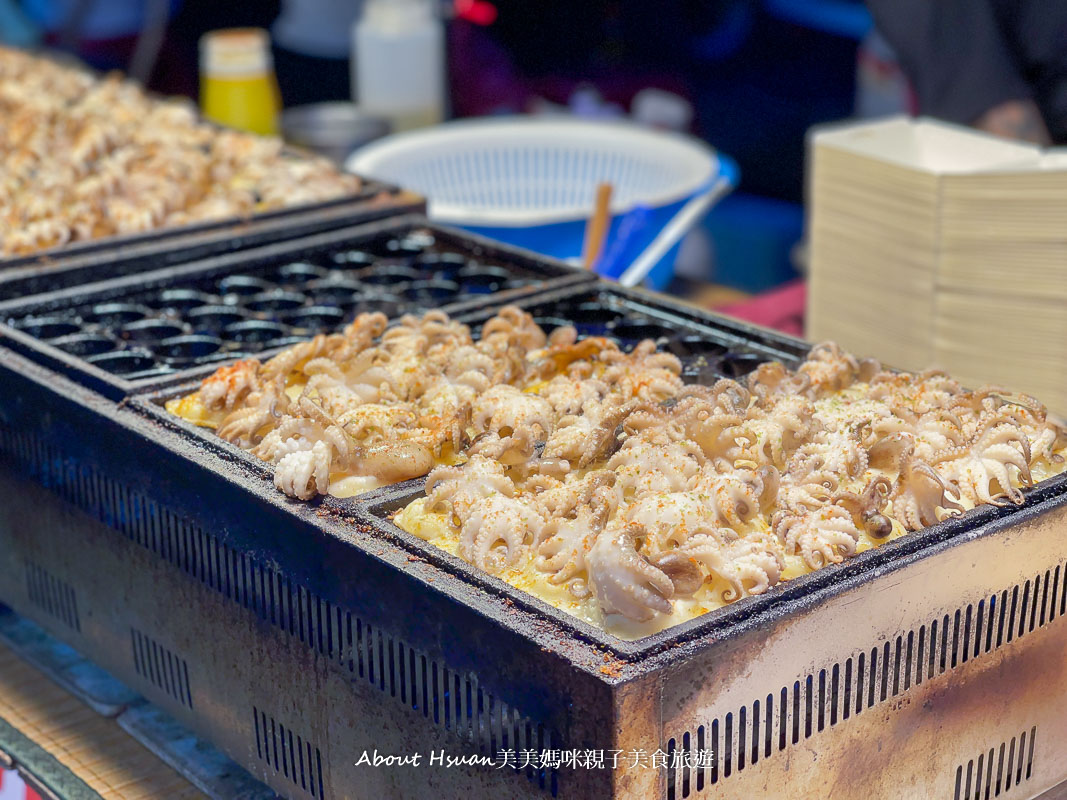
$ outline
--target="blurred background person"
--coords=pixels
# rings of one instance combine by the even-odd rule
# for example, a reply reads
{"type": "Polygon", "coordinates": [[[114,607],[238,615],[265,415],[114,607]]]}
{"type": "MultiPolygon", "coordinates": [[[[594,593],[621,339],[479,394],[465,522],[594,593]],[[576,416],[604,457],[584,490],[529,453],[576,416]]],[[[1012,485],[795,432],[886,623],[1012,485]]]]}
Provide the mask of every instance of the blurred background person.
{"type": "Polygon", "coordinates": [[[1000,136],[1042,144],[1067,143],[1067,3],[1062,0],[867,0],[875,24],[892,48],[914,90],[919,113],[975,127],[1000,136]]]}
{"type": "Polygon", "coordinates": [[[348,100],[351,96],[349,60],[352,44],[352,26],[362,14],[363,0],[282,0],[280,13],[270,28],[274,46],[274,65],[284,105],[290,106],[335,100],[348,100]]]}

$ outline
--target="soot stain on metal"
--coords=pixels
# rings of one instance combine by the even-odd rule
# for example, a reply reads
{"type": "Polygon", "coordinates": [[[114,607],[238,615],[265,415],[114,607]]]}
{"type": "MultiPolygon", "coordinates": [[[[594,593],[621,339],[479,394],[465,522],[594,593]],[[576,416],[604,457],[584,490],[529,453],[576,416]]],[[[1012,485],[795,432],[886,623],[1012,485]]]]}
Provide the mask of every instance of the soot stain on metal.
{"type": "MultiPolygon", "coordinates": [[[[919,729],[927,733],[941,729],[950,719],[954,728],[981,728],[994,719],[1011,719],[1013,709],[1025,703],[1039,687],[1062,684],[1063,665],[1067,662],[1067,646],[1063,636],[1032,635],[1017,639],[1001,649],[961,663],[942,674],[910,688],[911,693],[866,711],[852,719],[861,720],[874,713],[880,722],[877,738],[854,737],[848,753],[832,763],[833,778],[826,796],[846,797],[869,790],[871,759],[879,760],[901,748],[906,748],[919,729]]],[[[948,767],[928,753],[924,764],[926,785],[934,785],[948,767]]],[[[848,725],[843,719],[837,724],[848,725]]]]}

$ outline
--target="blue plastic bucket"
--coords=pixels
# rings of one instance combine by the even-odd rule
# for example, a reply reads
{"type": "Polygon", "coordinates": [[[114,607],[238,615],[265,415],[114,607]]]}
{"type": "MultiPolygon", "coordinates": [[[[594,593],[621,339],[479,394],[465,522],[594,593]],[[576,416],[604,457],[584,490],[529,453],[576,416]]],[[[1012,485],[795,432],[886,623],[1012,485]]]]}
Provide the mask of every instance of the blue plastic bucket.
{"type": "Polygon", "coordinates": [[[641,279],[660,289],[670,281],[680,238],[706,208],[736,183],[737,166],[698,140],[618,122],[519,117],[454,122],[432,128],[388,137],[357,151],[345,165],[352,171],[409,188],[426,196],[431,219],[569,261],[581,256],[587,219],[592,212],[597,184],[612,184],[612,222],[598,267],[608,277],[621,277],[632,262],[643,262],[641,279]]]}

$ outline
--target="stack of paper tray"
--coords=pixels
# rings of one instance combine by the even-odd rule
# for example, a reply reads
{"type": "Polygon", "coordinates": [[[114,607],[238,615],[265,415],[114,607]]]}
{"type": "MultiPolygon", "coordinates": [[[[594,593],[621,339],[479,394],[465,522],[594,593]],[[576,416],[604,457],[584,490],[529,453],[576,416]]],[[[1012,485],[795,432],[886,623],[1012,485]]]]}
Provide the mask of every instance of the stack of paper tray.
{"type": "Polygon", "coordinates": [[[836,339],[854,351],[874,354],[893,366],[914,369],[940,365],[970,384],[1003,383],[1044,397],[1060,410],[1067,409],[1067,321],[1059,310],[1067,296],[1067,157],[933,121],[895,118],[875,123],[824,128],[813,134],[809,180],[811,271],[807,334],[813,339],[836,339]]]}

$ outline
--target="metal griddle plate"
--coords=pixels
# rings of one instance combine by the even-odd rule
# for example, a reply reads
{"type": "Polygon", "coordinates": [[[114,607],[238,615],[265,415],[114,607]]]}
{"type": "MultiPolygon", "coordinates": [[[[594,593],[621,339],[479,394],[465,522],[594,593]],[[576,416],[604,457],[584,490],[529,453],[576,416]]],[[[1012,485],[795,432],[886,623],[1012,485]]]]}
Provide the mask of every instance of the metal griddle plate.
{"type": "Polygon", "coordinates": [[[0,300],[7,300],[191,261],[220,254],[402,214],[425,211],[425,198],[387,184],[366,180],[358,193],[317,204],[303,205],[256,214],[246,219],[233,219],[160,229],[78,242],[36,253],[0,259],[0,300]]]}
{"type": "MultiPolygon", "coordinates": [[[[997,519],[1018,517],[1035,503],[1060,495],[1067,483],[1067,472],[1028,490],[1028,502],[1025,508],[986,506],[864,552],[853,558],[782,583],[764,595],[748,597],[680,625],[633,642],[621,640],[542,601],[398,528],[388,520],[392,514],[423,494],[423,477],[349,498],[324,497],[312,504],[336,517],[353,517],[369,511],[375,531],[440,567],[462,574],[465,580],[543,613],[578,637],[625,658],[644,657],[689,640],[749,626],[757,609],[769,608],[791,600],[806,600],[828,586],[846,587],[876,567],[897,561],[997,519]]],[[[636,291],[605,284],[588,287],[574,287],[514,302],[544,324],[546,318],[569,320],[582,319],[580,309],[598,309],[597,323],[583,325],[582,335],[608,335],[625,325],[648,335],[663,331],[664,346],[682,354],[682,346],[672,347],[673,342],[692,342],[698,339],[714,346],[705,348],[694,346],[683,358],[683,374],[688,373],[706,384],[723,377],[740,377],[766,361],[778,359],[794,367],[811,346],[799,339],[698,312],[636,291]]],[[[155,390],[149,389],[127,405],[164,426],[225,453],[228,462],[239,462],[248,473],[272,480],[272,467],[212,433],[165,412],[162,405],[171,398],[183,396],[199,388],[199,380],[155,390]]],[[[495,308],[458,317],[476,329],[495,312],[495,308]]],[[[621,340],[625,347],[632,347],[643,335],[621,340]]]]}
{"type": "MultiPolygon", "coordinates": [[[[0,598],[76,644],[288,797],[427,796],[682,798],[693,796],[986,797],[1027,797],[1065,778],[1067,729],[1067,537],[1063,536],[1066,477],[1058,476],[1031,490],[1021,508],[983,507],[634,643],[618,640],[396,529],[387,514],[419,493],[418,481],[351,500],[291,501],[275,491],[265,464],[160,410],[163,399],[195,386],[158,383],[116,405],[16,352],[0,353],[0,451],[14,468],[3,474],[0,544],[15,557],[0,561],[0,598]],[[496,754],[502,750],[615,750],[627,754],[615,770],[570,764],[523,768],[371,768],[356,765],[362,750],[496,754]],[[139,673],[129,645],[134,629],[187,669],[184,693],[139,673]]],[[[686,369],[705,380],[766,358],[796,359],[807,347],[798,341],[612,286],[585,284],[518,299],[535,314],[635,333],[662,325],[670,342],[687,342],[686,369]],[[696,348],[699,337],[718,346],[696,348]]],[[[485,306],[466,318],[476,323],[494,310],[485,306]]]]}

